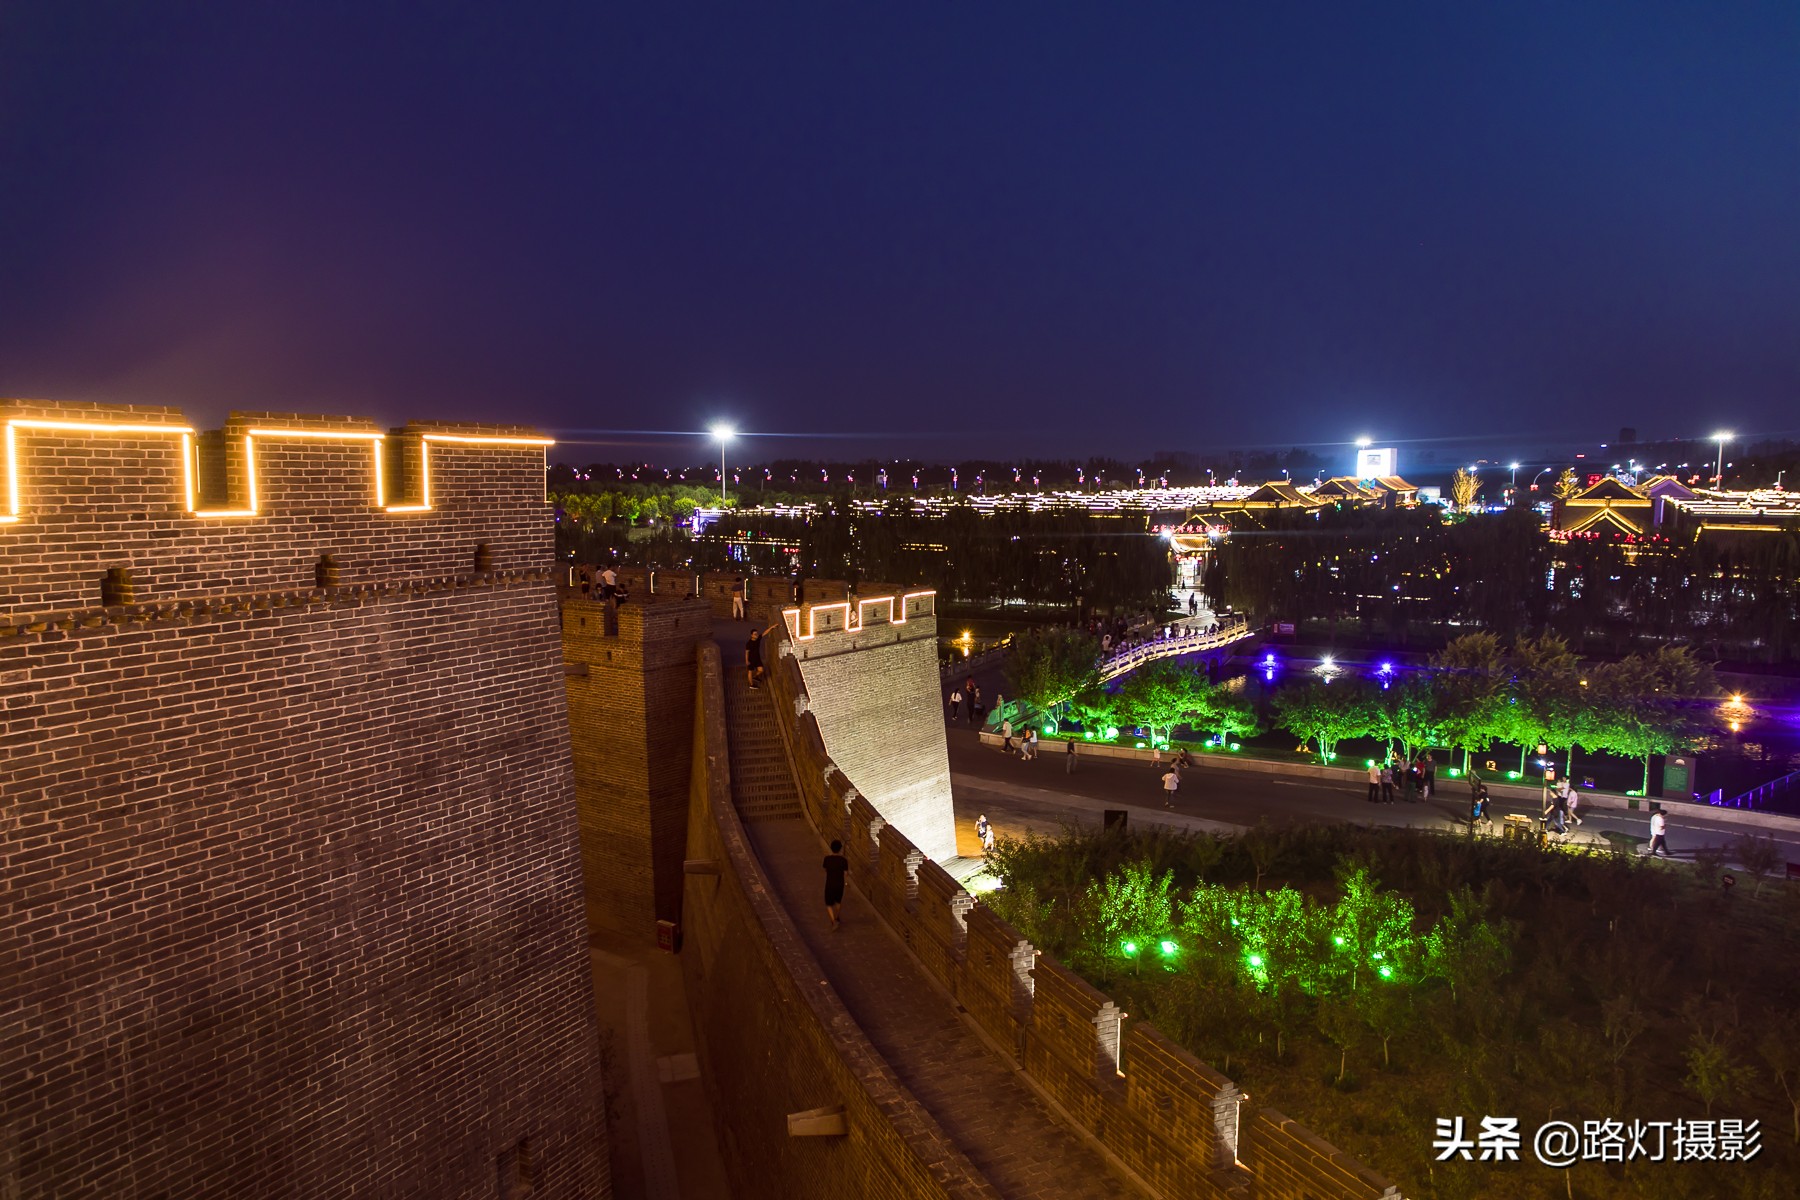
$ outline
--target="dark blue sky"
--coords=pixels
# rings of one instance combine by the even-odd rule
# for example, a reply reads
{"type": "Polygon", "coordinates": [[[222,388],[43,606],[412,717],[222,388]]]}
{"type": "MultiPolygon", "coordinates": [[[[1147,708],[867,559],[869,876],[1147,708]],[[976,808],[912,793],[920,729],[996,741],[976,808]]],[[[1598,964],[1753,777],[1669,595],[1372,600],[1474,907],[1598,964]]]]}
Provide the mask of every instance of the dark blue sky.
{"type": "MultiPolygon", "coordinates": [[[[1231,445],[1524,433],[1534,437],[1800,430],[1800,5],[1695,3],[1132,6],[843,5],[97,4],[0,5],[0,393],[182,403],[203,421],[238,406],[528,420],[556,430],[693,429],[722,414],[753,430],[891,434],[894,453],[1141,453],[1231,445]]],[[[745,455],[789,453],[801,444],[763,442],[745,455]]]]}

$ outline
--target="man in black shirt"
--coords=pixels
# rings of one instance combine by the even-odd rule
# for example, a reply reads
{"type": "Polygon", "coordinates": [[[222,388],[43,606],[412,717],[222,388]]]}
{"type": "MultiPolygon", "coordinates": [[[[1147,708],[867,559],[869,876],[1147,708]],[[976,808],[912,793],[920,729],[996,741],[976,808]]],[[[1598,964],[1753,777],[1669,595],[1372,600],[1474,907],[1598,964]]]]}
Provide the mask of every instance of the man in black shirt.
{"type": "Polygon", "coordinates": [[[746,644],[744,655],[749,687],[753,689],[761,688],[760,681],[764,673],[764,666],[762,660],[761,629],[753,629],[746,644]]]}
{"type": "Polygon", "coordinates": [[[834,931],[840,927],[840,910],[844,895],[846,876],[850,865],[848,859],[841,854],[842,842],[834,839],[830,845],[831,853],[824,858],[823,865],[826,874],[825,895],[825,905],[834,931]]]}

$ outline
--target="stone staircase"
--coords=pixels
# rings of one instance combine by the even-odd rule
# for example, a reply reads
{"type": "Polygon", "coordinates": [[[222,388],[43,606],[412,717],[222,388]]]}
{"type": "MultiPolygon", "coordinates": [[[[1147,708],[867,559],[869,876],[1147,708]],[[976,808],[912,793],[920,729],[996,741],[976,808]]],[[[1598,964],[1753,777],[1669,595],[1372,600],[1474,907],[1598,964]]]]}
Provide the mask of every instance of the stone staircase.
{"type": "Polygon", "coordinates": [[[767,688],[751,690],[741,668],[726,671],[726,709],[732,796],[741,819],[747,823],[772,820],[801,819],[803,812],[772,710],[772,694],[767,688]]]}

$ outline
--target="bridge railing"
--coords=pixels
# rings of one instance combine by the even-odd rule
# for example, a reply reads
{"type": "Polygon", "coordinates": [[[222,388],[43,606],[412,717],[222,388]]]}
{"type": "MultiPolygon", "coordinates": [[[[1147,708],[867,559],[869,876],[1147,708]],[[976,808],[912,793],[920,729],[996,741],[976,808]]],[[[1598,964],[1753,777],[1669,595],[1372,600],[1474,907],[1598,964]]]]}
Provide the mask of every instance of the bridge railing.
{"type": "Polygon", "coordinates": [[[1793,786],[1800,781],[1800,770],[1765,783],[1729,799],[1723,798],[1722,790],[1715,790],[1708,798],[1708,802],[1714,806],[1753,809],[1763,806],[1773,796],[1793,786]]]}
{"type": "Polygon", "coordinates": [[[1154,660],[1219,648],[1248,637],[1250,633],[1247,619],[1240,617],[1227,624],[1209,632],[1149,642],[1103,659],[1099,665],[1100,681],[1106,682],[1154,660]]]}

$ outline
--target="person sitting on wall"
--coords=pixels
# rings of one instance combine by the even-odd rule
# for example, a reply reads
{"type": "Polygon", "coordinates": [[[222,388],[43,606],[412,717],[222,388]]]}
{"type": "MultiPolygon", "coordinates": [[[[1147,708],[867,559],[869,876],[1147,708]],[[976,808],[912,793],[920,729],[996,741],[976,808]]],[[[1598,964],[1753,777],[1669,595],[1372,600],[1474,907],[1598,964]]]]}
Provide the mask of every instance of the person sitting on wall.
{"type": "Polygon", "coordinates": [[[753,629],[746,643],[744,653],[748,684],[751,689],[760,689],[761,681],[766,672],[762,660],[761,629],[753,629]]]}

